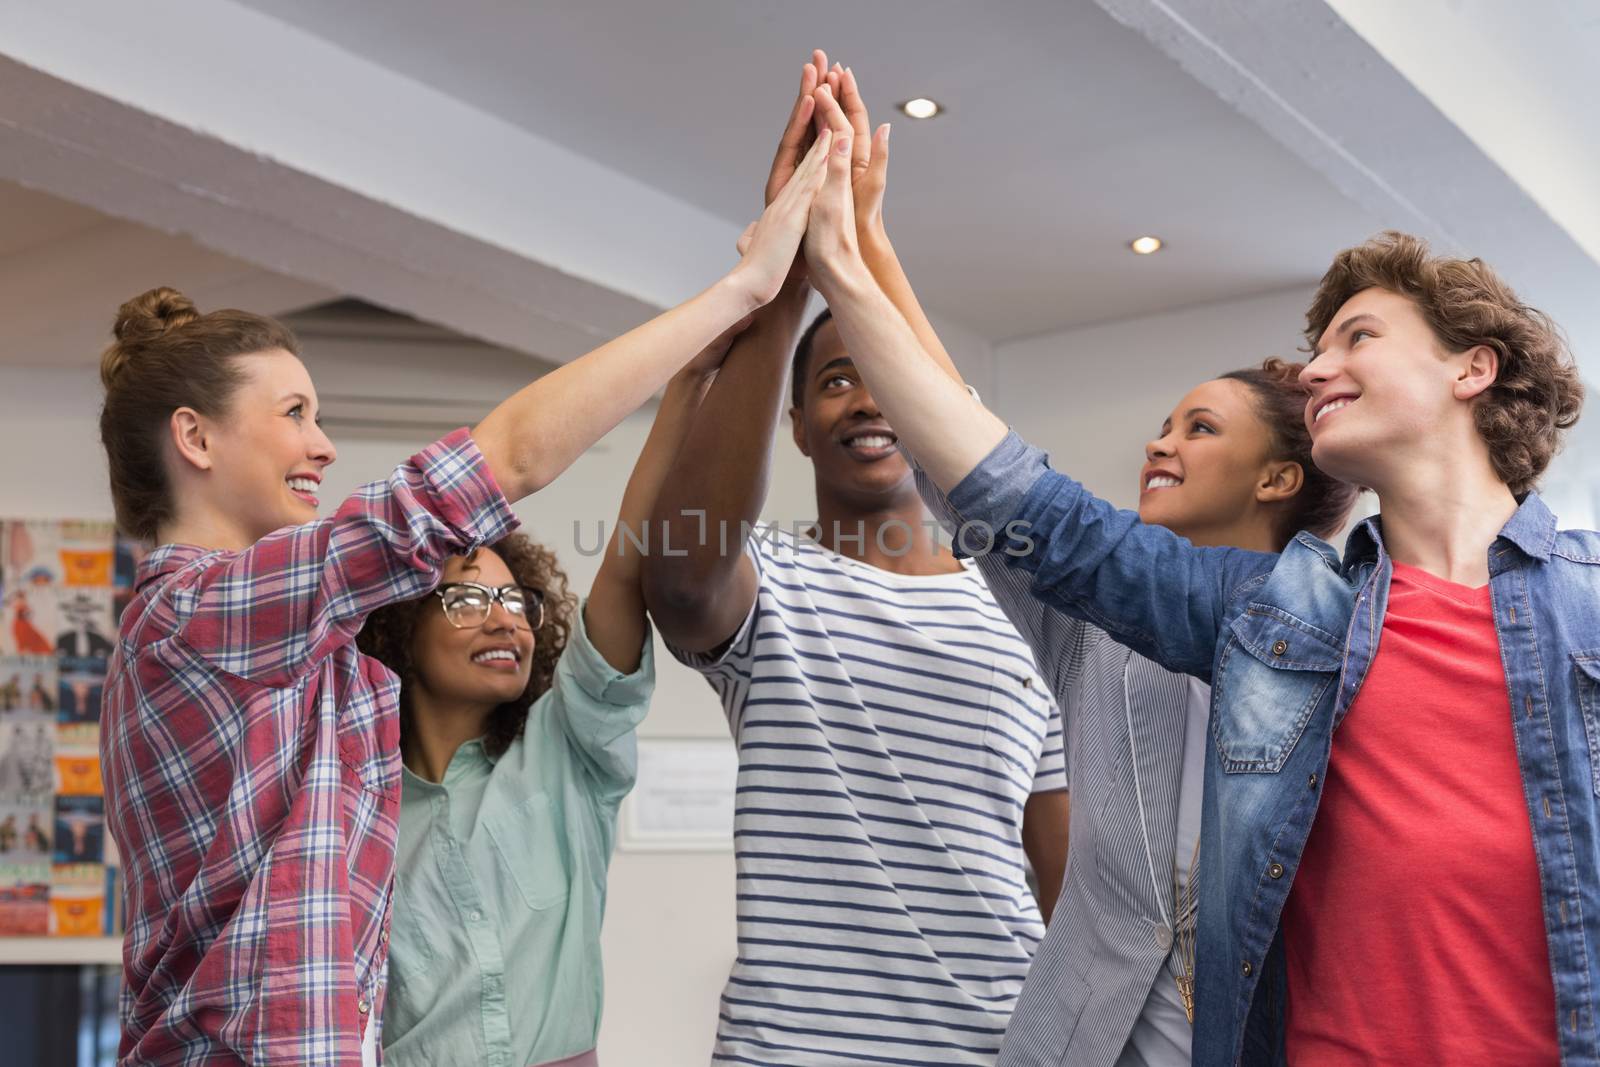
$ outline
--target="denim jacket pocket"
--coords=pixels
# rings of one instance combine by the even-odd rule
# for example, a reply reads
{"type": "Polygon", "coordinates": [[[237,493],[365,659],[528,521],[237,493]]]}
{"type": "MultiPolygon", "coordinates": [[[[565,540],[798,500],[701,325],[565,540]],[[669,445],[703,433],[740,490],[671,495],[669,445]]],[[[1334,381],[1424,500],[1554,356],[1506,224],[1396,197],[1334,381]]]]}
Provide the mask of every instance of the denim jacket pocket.
{"type": "Polygon", "coordinates": [[[1217,714],[1213,715],[1213,730],[1224,773],[1278,773],[1287,762],[1319,701],[1337,677],[1343,652],[1329,635],[1276,608],[1254,605],[1232,622],[1215,674],[1217,714]]]}
{"type": "Polygon", "coordinates": [[[1577,691],[1587,738],[1592,782],[1596,796],[1600,796],[1600,648],[1572,653],[1576,669],[1577,691]]]}
{"type": "Polygon", "coordinates": [[[564,900],[569,892],[568,878],[562,843],[558,840],[548,798],[544,793],[536,793],[513,808],[496,812],[484,820],[495,850],[529,908],[542,911],[564,900]]]}

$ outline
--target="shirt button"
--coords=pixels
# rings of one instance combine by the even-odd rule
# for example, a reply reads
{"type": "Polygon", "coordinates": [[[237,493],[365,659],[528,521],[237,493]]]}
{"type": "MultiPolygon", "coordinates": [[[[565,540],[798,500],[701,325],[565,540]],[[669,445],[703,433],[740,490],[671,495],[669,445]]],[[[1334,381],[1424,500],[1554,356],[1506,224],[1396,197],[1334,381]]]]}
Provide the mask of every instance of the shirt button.
{"type": "Polygon", "coordinates": [[[481,910],[474,910],[471,914],[472,921],[477,922],[481,922],[483,918],[483,914],[481,910]]]}
{"type": "Polygon", "coordinates": [[[1242,967],[1242,973],[1244,977],[1250,977],[1254,971],[1252,965],[1248,960],[1243,962],[1242,967]]]}
{"type": "Polygon", "coordinates": [[[1023,676],[1021,680],[1024,689],[1031,689],[1032,685],[1032,678],[1028,676],[1023,676]]]}
{"type": "Polygon", "coordinates": [[[387,944],[390,936],[389,929],[386,927],[381,931],[380,938],[381,943],[387,944]]]}
{"type": "Polygon", "coordinates": [[[1155,933],[1158,946],[1163,952],[1170,951],[1173,943],[1173,933],[1170,927],[1164,924],[1159,924],[1156,928],[1155,933]]]}
{"type": "Polygon", "coordinates": [[[1312,789],[1316,788],[1318,777],[1316,773],[1309,774],[1308,787],[1312,789]]]}
{"type": "Polygon", "coordinates": [[[1282,877],[1285,872],[1284,867],[1279,863],[1275,862],[1269,865],[1268,872],[1271,878],[1278,879],[1282,877]]]}
{"type": "Polygon", "coordinates": [[[1284,655],[1288,649],[1288,644],[1285,640],[1279,639],[1273,645],[1271,650],[1273,655],[1280,657],[1284,655]]]}
{"type": "Polygon", "coordinates": [[[358,1009],[360,1013],[365,1014],[369,1011],[370,1006],[367,998],[363,995],[358,1000],[358,1009]]]}

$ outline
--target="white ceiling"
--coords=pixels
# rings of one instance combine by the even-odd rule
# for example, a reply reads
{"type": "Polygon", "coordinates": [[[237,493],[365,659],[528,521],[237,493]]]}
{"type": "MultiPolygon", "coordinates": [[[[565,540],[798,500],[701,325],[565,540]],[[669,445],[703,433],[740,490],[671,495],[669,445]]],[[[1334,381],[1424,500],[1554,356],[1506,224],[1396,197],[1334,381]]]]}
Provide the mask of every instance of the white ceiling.
{"type": "Polygon", "coordinates": [[[819,44],[856,69],[876,121],[895,120],[889,213],[892,232],[925,301],[994,341],[1304,284],[1318,277],[1335,249],[1362,239],[1382,224],[1089,0],[1013,0],[1004,4],[951,0],[824,0],[793,6],[746,0],[699,0],[667,4],[550,0],[457,0],[446,19],[431,0],[245,0],[251,6],[734,222],[752,217],[774,140],[809,48],[819,44]],[[930,94],[950,109],[935,121],[918,123],[892,112],[892,102],[930,94]],[[1133,257],[1124,242],[1146,231],[1162,235],[1169,249],[1154,257],[1133,257]]]}
{"type": "Polygon", "coordinates": [[[186,238],[109,217],[87,207],[5,181],[0,183],[0,364],[43,366],[95,365],[109,340],[111,326],[120,303],[155,285],[173,285],[183,290],[203,308],[243,306],[269,313],[281,313],[321,302],[335,295],[316,286],[207,249],[186,238]]]}

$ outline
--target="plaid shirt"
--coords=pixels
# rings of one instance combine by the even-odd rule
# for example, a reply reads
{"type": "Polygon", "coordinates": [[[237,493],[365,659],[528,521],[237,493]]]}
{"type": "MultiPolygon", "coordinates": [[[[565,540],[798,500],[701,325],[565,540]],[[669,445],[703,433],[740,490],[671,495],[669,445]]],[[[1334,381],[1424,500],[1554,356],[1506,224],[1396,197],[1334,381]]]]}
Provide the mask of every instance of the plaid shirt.
{"type": "Polygon", "coordinates": [[[125,858],[127,932],[123,955],[121,1064],[359,1064],[364,1026],[380,1024],[384,995],[400,789],[398,686],[390,671],[357,651],[353,640],[368,614],[386,604],[418,597],[434,587],[448,558],[504,536],[517,524],[466,430],[460,429],[346,500],[332,518],[278,531],[241,552],[207,551],[188,545],[165,545],[143,561],[137,595],[124,613],[105,689],[101,745],[109,826],[125,858]]]}

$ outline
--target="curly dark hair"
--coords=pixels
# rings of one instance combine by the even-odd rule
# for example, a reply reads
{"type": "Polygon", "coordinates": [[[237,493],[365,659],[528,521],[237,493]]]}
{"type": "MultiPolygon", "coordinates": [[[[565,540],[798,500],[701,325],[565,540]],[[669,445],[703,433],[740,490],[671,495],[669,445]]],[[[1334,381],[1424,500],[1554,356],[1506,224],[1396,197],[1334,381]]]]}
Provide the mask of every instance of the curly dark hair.
{"type": "MultiPolygon", "coordinates": [[[[483,745],[490,756],[498,759],[524,730],[531,704],[552,686],[557,663],[570,637],[578,605],[578,597],[569,591],[567,575],[558,564],[555,552],[516,532],[489,547],[508,565],[516,583],[545,591],[544,619],[536,634],[529,683],[517,700],[499,705],[491,713],[483,745]]],[[[370,615],[356,641],[361,651],[376,658],[397,675],[401,683],[400,703],[401,749],[404,754],[413,728],[410,695],[415,679],[412,645],[415,628],[423,610],[437,610],[437,599],[431,595],[385,607],[370,615]]],[[[476,552],[465,557],[470,564],[476,552]]]]}
{"type": "Polygon", "coordinates": [[[1308,392],[1298,381],[1305,364],[1274,358],[1266,359],[1260,366],[1232,371],[1220,376],[1222,380],[1238,381],[1250,389],[1258,415],[1270,434],[1273,456],[1298,462],[1304,475],[1300,492],[1289,502],[1275,535],[1280,550],[1301,529],[1323,538],[1332,538],[1345,523],[1362,490],[1358,487],[1333,478],[1317,468],[1312,459],[1312,441],[1304,420],[1308,392]]]}
{"type": "Polygon", "coordinates": [[[1482,260],[1433,256],[1424,240],[1395,231],[1386,231],[1363,244],[1340,252],[1320,283],[1307,315],[1306,338],[1314,347],[1343,303],[1363,290],[1375,287],[1412,299],[1444,349],[1458,353],[1483,344],[1495,349],[1499,358],[1498,380],[1475,401],[1474,414],[1477,430],[1486,441],[1496,473],[1518,497],[1532,488],[1559,448],[1565,431],[1578,421],[1584,394],[1583,384],[1563,336],[1548,315],[1520,301],[1514,292],[1482,260]]]}

